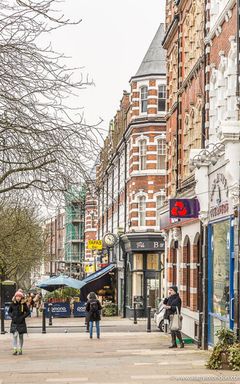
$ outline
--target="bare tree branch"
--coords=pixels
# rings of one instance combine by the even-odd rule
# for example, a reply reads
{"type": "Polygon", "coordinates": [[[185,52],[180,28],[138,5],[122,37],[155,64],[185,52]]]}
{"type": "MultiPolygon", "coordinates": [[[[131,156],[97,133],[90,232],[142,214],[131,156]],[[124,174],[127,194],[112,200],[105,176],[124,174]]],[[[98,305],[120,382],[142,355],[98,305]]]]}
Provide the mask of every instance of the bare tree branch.
{"type": "Polygon", "coordinates": [[[41,46],[42,37],[53,29],[80,22],[70,22],[54,9],[58,4],[58,0],[2,0],[0,12],[0,173],[0,195],[13,190],[37,188],[45,193],[56,193],[60,191],[66,191],[71,184],[77,184],[89,176],[89,171],[98,152],[102,134],[100,123],[93,126],[87,125],[83,120],[82,111],[74,108],[67,104],[69,96],[76,95],[91,83],[84,81],[81,74],[78,81],[73,80],[78,69],[67,67],[64,55],[54,52],[50,43],[45,47],[41,46]]]}

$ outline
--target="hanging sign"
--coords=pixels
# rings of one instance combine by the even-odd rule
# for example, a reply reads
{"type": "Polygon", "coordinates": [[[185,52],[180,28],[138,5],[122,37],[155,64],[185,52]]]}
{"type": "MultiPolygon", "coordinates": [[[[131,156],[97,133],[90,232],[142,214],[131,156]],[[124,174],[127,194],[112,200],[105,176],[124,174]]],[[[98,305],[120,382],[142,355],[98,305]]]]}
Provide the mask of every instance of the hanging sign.
{"type": "Polygon", "coordinates": [[[179,198],[181,199],[170,199],[170,218],[198,218],[199,208],[199,203],[197,199],[183,199],[179,198]]]}

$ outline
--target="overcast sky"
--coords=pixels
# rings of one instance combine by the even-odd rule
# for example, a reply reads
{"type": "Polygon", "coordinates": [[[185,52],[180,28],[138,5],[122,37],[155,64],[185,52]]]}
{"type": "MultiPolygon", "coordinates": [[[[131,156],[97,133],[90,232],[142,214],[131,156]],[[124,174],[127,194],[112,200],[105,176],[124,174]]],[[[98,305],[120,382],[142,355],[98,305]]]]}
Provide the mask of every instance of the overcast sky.
{"type": "Polygon", "coordinates": [[[165,0],[66,0],[60,5],[66,16],[72,19],[83,19],[78,26],[71,26],[53,33],[52,40],[54,48],[72,57],[69,64],[79,67],[84,67],[83,73],[93,79],[95,86],[81,92],[78,102],[79,107],[84,107],[87,123],[95,123],[100,116],[104,121],[103,125],[107,130],[110,119],[115,115],[124,89],[129,90],[129,80],[136,72],[161,22],[164,22],[164,6],[165,0]]]}

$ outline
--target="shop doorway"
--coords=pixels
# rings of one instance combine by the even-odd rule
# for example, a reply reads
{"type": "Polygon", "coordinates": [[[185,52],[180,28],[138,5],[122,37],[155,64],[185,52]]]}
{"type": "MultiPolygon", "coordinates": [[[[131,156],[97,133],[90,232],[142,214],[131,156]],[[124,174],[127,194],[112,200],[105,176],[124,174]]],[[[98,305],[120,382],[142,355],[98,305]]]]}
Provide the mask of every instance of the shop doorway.
{"type": "Polygon", "coordinates": [[[208,252],[209,256],[209,278],[208,301],[209,323],[209,344],[213,345],[217,342],[216,332],[223,327],[233,329],[234,325],[234,237],[233,227],[231,224],[231,219],[226,220],[214,223],[209,226],[208,252]]]}

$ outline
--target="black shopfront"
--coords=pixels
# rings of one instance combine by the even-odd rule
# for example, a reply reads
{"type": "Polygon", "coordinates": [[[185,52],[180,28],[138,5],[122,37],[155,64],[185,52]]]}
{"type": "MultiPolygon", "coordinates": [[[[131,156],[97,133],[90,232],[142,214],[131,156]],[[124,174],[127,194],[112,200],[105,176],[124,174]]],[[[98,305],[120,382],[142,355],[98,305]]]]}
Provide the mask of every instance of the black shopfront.
{"type": "Polygon", "coordinates": [[[146,317],[147,306],[151,306],[153,308],[157,308],[159,302],[164,294],[164,252],[165,248],[164,241],[160,233],[129,233],[121,236],[121,244],[124,255],[124,317],[133,317],[133,312],[134,302],[137,302],[137,313],[138,317],[146,317]]]}

